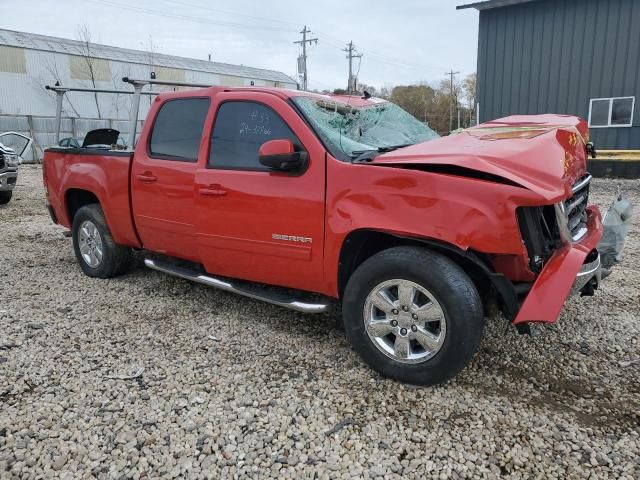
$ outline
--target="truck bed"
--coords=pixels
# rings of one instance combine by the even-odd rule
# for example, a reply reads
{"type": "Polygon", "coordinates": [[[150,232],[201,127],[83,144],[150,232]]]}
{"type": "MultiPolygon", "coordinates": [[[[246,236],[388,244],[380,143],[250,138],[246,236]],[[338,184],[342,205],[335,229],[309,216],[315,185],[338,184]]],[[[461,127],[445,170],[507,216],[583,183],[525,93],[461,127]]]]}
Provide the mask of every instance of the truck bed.
{"type": "Polygon", "coordinates": [[[136,231],[131,213],[130,174],[133,152],[100,150],[83,148],[50,148],[45,150],[43,170],[44,181],[47,192],[47,199],[53,210],[54,221],[68,228],[72,227],[72,216],[75,211],[74,201],[92,191],[102,206],[110,230],[116,243],[133,247],[142,247],[136,231]]]}

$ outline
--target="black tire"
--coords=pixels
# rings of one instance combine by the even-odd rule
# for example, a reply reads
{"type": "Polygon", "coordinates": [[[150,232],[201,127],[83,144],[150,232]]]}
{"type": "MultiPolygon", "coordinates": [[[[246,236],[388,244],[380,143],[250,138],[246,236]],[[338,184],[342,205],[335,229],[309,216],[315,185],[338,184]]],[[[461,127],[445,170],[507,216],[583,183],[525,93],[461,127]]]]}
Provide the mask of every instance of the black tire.
{"type": "MultiPolygon", "coordinates": [[[[484,325],[484,318],[481,298],[471,279],[456,263],[441,255],[419,247],[395,247],[372,256],[360,265],[348,281],[343,297],[343,317],[346,334],[352,346],[369,366],[384,376],[410,384],[421,385],[432,385],[440,383],[456,375],[467,365],[479,347],[484,325]],[[433,349],[432,357],[418,363],[403,363],[384,353],[369,336],[365,324],[365,304],[370,293],[378,286],[393,279],[398,279],[411,282],[427,290],[436,300],[445,319],[446,330],[439,350],[433,349]]],[[[394,343],[398,334],[392,334],[383,340],[394,343]]],[[[413,338],[412,348],[419,351],[422,347],[413,338]]],[[[426,347],[423,355],[430,355],[426,347]]],[[[405,316],[402,321],[413,321],[405,316]]],[[[412,334],[404,330],[405,337],[412,334]]]]}
{"type": "Polygon", "coordinates": [[[4,191],[0,192],[0,205],[8,204],[12,197],[12,191],[4,191]]]}
{"type": "Polygon", "coordinates": [[[90,204],[80,208],[76,213],[73,220],[72,233],[74,250],[78,262],[81,268],[86,275],[92,277],[105,279],[114,277],[124,273],[128,270],[131,260],[131,249],[117,245],[114,241],[108,227],[101,207],[97,204],[90,204]],[[88,221],[92,223],[96,228],[99,235],[102,247],[102,257],[100,262],[96,266],[92,266],[84,259],[80,249],[80,227],[88,221]]]}

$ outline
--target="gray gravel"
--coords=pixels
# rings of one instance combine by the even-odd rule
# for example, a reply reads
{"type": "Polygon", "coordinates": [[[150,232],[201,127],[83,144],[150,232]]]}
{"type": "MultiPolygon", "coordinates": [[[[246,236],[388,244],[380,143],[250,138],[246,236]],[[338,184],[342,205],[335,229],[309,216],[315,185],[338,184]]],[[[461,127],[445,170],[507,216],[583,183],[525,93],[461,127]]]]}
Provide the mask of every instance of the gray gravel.
{"type": "MultiPolygon", "coordinates": [[[[621,362],[640,359],[640,222],[634,221],[625,264],[616,270],[594,298],[569,300],[557,325],[537,328],[533,338],[516,335],[501,317],[488,322],[482,347],[471,366],[449,384],[433,388],[414,388],[383,379],[366,367],[349,347],[334,317],[306,316],[151,272],[138,265],[129,275],[113,280],[94,280],[83,275],[75,263],[71,243],[47,217],[39,166],[22,166],[13,202],[0,210],[0,478],[137,478],[146,477],[229,478],[260,477],[303,478],[457,478],[509,476],[513,478],[640,478],[640,363],[622,367],[621,362]],[[139,374],[144,369],[135,379],[108,378],[139,374]]],[[[604,206],[621,185],[640,206],[640,181],[595,181],[592,199],[604,206]]]]}

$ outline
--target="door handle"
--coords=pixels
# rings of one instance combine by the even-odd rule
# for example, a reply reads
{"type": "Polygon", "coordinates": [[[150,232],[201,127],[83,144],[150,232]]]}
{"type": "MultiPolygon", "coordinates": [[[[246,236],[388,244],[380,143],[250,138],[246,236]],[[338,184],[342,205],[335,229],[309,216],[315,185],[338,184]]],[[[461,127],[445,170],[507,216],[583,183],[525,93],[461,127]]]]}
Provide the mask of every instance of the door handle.
{"type": "Polygon", "coordinates": [[[137,177],[138,180],[145,183],[151,183],[157,181],[158,178],[155,176],[150,172],[145,172],[142,174],[138,174],[137,177]]]}
{"type": "Polygon", "coordinates": [[[206,196],[223,196],[227,195],[227,190],[223,189],[220,185],[214,184],[213,185],[209,185],[207,188],[203,188],[199,189],[200,196],[201,195],[206,196]]]}

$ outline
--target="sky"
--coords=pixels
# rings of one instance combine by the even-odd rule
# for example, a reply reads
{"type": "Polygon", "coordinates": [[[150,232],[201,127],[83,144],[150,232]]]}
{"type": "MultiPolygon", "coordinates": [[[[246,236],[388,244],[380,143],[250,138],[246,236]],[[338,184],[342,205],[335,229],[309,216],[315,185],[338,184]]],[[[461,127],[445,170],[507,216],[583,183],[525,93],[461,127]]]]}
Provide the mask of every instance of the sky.
{"type": "Polygon", "coordinates": [[[334,0],[312,1],[272,0],[268,2],[245,0],[239,2],[207,0],[29,0],[22,2],[0,0],[3,7],[0,28],[77,39],[79,26],[87,25],[94,42],[121,47],[155,51],[167,54],[204,59],[210,54],[214,61],[278,70],[296,78],[296,60],[302,49],[292,42],[302,39],[300,32],[305,24],[313,32],[308,36],[319,40],[308,48],[309,89],[322,90],[347,87],[348,63],[344,50],[347,42],[353,41],[362,58],[353,62],[360,82],[377,87],[439,81],[452,69],[462,77],[476,70],[478,14],[474,9],[456,11],[456,5],[470,2],[449,0],[334,0]]]}

